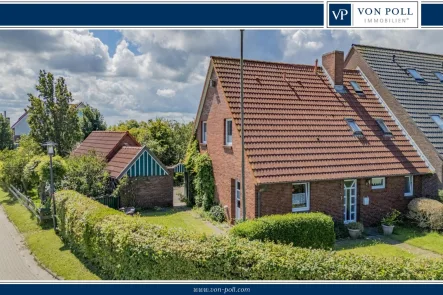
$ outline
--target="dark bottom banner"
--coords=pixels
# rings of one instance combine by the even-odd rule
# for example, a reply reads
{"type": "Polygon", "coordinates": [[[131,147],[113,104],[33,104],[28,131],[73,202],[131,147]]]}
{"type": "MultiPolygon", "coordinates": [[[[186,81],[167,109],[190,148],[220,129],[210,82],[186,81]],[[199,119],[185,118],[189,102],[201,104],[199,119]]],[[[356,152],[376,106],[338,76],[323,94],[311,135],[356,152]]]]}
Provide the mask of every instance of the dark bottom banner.
{"type": "Polygon", "coordinates": [[[29,294],[38,295],[59,294],[68,295],[72,294],[81,295],[91,295],[104,294],[108,295],[137,294],[203,294],[205,293],[220,294],[324,294],[331,295],[336,294],[351,293],[361,295],[369,294],[374,295],[380,295],[398,293],[403,295],[412,294],[416,295],[425,292],[428,294],[443,294],[443,282],[441,283],[425,283],[421,284],[411,283],[402,284],[358,283],[344,284],[340,283],[310,284],[302,284],[284,283],[280,284],[252,283],[195,284],[191,283],[183,284],[166,284],[162,283],[154,284],[120,284],[116,283],[104,284],[64,284],[0,284],[0,294],[29,294]]]}

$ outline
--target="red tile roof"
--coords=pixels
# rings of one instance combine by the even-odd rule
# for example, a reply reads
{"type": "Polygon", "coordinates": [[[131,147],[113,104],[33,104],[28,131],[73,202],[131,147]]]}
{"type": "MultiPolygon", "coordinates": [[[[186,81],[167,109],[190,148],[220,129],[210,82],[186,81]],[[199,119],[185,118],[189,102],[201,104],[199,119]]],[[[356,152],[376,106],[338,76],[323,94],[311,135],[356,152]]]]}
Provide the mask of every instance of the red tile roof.
{"type": "Polygon", "coordinates": [[[107,168],[113,178],[118,178],[124,170],[136,157],[143,149],[143,147],[135,147],[123,146],[117,153],[109,162],[107,166],[107,168]]]}
{"type": "Polygon", "coordinates": [[[92,150],[104,157],[109,161],[112,157],[120,148],[123,144],[123,142],[129,142],[131,146],[141,146],[127,131],[93,131],[72,153],[72,155],[82,155],[87,153],[92,150]]]}
{"type": "MultiPolygon", "coordinates": [[[[348,93],[342,94],[336,92],[320,67],[315,75],[313,66],[245,60],[244,67],[245,152],[258,183],[268,183],[369,177],[429,173],[429,169],[366,83],[357,70],[344,70],[344,86],[348,89],[348,93]],[[355,137],[344,119],[352,117],[363,131],[364,137],[355,137]],[[392,138],[384,137],[374,118],[382,118],[393,134],[392,138]],[[351,86],[349,81],[357,81],[365,95],[358,96],[351,86]]],[[[218,57],[212,57],[212,62],[224,92],[238,130],[240,131],[240,68],[238,59],[218,57]]]]}

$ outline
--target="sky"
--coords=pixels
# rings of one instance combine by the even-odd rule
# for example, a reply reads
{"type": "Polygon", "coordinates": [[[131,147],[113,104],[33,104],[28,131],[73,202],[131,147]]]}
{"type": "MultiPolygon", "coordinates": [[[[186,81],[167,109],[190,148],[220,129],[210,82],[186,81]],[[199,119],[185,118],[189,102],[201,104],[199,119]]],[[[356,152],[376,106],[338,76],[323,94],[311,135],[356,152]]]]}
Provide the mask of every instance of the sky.
{"type": "MultiPolygon", "coordinates": [[[[100,110],[109,126],[128,119],[145,120],[160,117],[186,122],[193,120],[197,111],[210,56],[239,57],[240,43],[240,34],[238,30],[28,30],[0,30],[0,112],[6,111],[13,124],[28,105],[28,93],[36,94],[35,86],[41,68],[58,76],[63,76],[76,102],[85,102],[100,110]]],[[[341,50],[347,53],[352,44],[364,44],[443,54],[443,40],[441,31],[431,30],[285,30],[246,30],[244,42],[244,58],[252,59],[307,64],[313,64],[317,58],[321,61],[322,54],[335,50],[341,50]]]]}

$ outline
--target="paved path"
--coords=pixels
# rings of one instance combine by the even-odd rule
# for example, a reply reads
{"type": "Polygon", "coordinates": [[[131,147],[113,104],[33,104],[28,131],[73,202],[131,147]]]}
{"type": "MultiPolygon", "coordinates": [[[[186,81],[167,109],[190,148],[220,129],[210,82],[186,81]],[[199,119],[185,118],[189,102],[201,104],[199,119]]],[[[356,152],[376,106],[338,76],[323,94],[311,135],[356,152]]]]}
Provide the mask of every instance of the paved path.
{"type": "Polygon", "coordinates": [[[54,278],[46,271],[39,266],[25,246],[21,236],[14,226],[8,219],[1,205],[0,208],[0,280],[54,280],[54,278]]]}
{"type": "Polygon", "coordinates": [[[437,253],[424,249],[401,242],[388,237],[386,236],[380,235],[378,236],[373,236],[369,237],[369,238],[382,241],[383,242],[390,245],[400,248],[409,252],[421,258],[443,258],[443,256],[437,253]]]}

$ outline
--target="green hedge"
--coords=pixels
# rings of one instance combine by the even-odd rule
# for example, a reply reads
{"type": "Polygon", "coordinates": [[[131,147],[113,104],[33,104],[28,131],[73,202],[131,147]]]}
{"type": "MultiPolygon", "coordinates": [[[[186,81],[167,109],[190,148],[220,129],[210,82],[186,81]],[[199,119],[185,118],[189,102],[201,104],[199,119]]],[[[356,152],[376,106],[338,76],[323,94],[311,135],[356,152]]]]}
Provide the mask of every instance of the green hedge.
{"type": "Polygon", "coordinates": [[[340,254],[330,251],[305,249],[244,239],[230,236],[225,237],[207,236],[187,232],[177,229],[169,229],[147,223],[143,217],[130,217],[100,204],[73,191],[61,191],[56,194],[57,212],[61,235],[74,251],[84,257],[98,268],[102,277],[107,279],[184,280],[223,280],[328,280],[421,279],[443,279],[443,261],[413,260],[401,258],[377,258],[366,256],[340,254]]]}
{"type": "Polygon", "coordinates": [[[335,240],[334,223],[331,217],[322,213],[303,213],[295,214],[291,213],[283,215],[272,215],[240,223],[232,228],[231,233],[236,236],[245,238],[252,240],[270,241],[287,244],[292,244],[297,247],[323,249],[330,249],[334,246],[335,240]]]}

